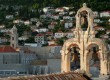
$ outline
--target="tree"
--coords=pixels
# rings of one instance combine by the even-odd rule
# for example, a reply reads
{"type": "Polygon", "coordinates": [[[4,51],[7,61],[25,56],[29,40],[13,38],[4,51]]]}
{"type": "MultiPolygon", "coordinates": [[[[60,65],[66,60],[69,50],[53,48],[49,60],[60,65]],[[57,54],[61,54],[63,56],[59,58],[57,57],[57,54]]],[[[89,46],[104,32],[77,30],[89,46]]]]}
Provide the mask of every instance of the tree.
{"type": "Polygon", "coordinates": [[[63,45],[64,41],[64,39],[62,38],[58,39],[57,39],[56,43],[59,45],[63,45]]]}
{"type": "Polygon", "coordinates": [[[104,31],[98,31],[98,34],[97,32],[96,36],[98,39],[101,35],[107,33],[104,31]]]}
{"type": "Polygon", "coordinates": [[[29,37],[30,38],[24,41],[27,43],[35,43],[34,37],[29,37]]]}
{"type": "Polygon", "coordinates": [[[0,37],[3,37],[4,35],[4,33],[2,32],[0,32],[0,37]]]}
{"type": "Polygon", "coordinates": [[[17,32],[18,30],[19,37],[23,35],[22,34],[25,32],[23,31],[31,31],[30,27],[22,24],[20,25],[15,26],[17,27],[17,32]]]}

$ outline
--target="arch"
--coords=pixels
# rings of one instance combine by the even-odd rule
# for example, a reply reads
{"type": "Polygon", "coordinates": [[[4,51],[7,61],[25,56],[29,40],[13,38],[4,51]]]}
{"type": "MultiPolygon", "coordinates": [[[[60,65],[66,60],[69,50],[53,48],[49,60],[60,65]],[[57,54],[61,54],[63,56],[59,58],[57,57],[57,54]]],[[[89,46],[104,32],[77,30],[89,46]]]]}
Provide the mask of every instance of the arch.
{"type": "Polygon", "coordinates": [[[76,48],[80,49],[79,46],[79,44],[71,42],[73,41],[70,41],[74,39],[70,39],[65,42],[61,51],[62,55],[62,60],[61,71],[63,72],[67,72],[71,70],[70,67],[70,61],[71,63],[70,58],[70,48],[73,47],[78,47],[76,48]]]}
{"type": "Polygon", "coordinates": [[[92,45],[95,45],[99,47],[99,49],[97,53],[98,53],[98,57],[100,61],[100,74],[107,74],[108,72],[107,73],[107,68],[106,61],[107,63],[107,58],[104,57],[108,54],[107,53],[103,54],[105,52],[106,48],[106,47],[102,41],[102,44],[100,40],[97,42],[92,42],[87,45],[86,50],[87,53],[85,53],[85,61],[86,69],[87,73],[90,73],[89,69],[90,71],[89,67],[88,63],[89,65],[89,61],[88,61],[91,57],[92,54],[88,54],[90,53],[88,51],[91,46],[92,48],[92,45]],[[100,43],[99,44],[99,42],[100,42],[100,43]]]}
{"type": "Polygon", "coordinates": [[[87,50],[89,51],[93,50],[93,52],[95,47],[97,52],[99,59],[100,57],[100,55],[98,51],[102,49],[99,49],[99,45],[95,44],[96,43],[92,43],[87,46],[87,50]]]}
{"type": "MultiPolygon", "coordinates": [[[[76,27],[79,28],[80,27],[81,29],[81,20],[80,22],[81,18],[81,12],[85,11],[86,13],[87,11],[87,17],[84,19],[87,19],[86,30],[92,30],[93,26],[93,20],[94,16],[92,10],[85,5],[87,4],[83,4],[83,7],[78,10],[76,16],[75,15],[76,19],[76,27]]],[[[83,26],[85,26],[84,24],[83,26]]],[[[84,30],[85,30],[85,29],[84,28],[84,30]]]]}
{"type": "Polygon", "coordinates": [[[69,51],[70,48],[72,47],[76,47],[80,49],[78,45],[75,43],[73,43],[69,45],[67,49],[69,51]]]}
{"type": "Polygon", "coordinates": [[[93,75],[91,76],[98,77],[100,73],[100,70],[101,63],[100,56],[99,47],[96,43],[92,43],[87,46],[87,50],[88,52],[86,56],[85,56],[87,60],[85,61],[88,65],[87,68],[88,70],[87,71],[91,74],[93,75]],[[93,69],[94,68],[96,69],[93,69]],[[97,73],[97,74],[96,75],[96,73],[97,73]]]}
{"type": "MultiPolygon", "coordinates": [[[[75,15],[76,19],[76,27],[74,33],[75,37],[70,39],[65,42],[63,46],[61,51],[62,55],[62,60],[61,65],[62,63],[61,68],[62,72],[66,72],[70,71],[70,48],[73,47],[77,47],[79,49],[80,57],[80,70],[81,70],[89,76],[89,72],[90,74],[89,70],[88,61],[91,55],[90,56],[89,49],[91,49],[91,47],[97,46],[98,48],[97,52],[98,51],[100,61],[100,65],[101,69],[100,70],[100,74],[104,74],[104,75],[108,74],[109,71],[110,73],[110,67],[107,65],[110,64],[110,63],[109,59],[107,58],[108,56],[108,49],[104,41],[100,39],[96,38],[95,37],[95,30],[93,28],[93,18],[94,18],[92,10],[90,8],[86,7],[85,3],[83,6],[83,7],[78,10],[76,16],[75,15]],[[82,12],[83,11],[87,11],[88,27],[86,31],[82,31],[80,21],[81,23],[80,19],[81,17],[80,12],[82,12]]],[[[94,51],[96,51],[95,49],[94,51]]]]}

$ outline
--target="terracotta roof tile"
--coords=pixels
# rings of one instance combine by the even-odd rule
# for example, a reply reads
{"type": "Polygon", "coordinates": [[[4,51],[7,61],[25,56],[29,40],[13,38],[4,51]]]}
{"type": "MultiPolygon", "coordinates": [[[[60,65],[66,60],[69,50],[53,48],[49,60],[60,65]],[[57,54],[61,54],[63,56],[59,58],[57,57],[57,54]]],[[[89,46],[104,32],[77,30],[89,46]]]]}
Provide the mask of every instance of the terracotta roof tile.
{"type": "MultiPolygon", "coordinates": [[[[25,79],[25,80],[91,80],[89,77],[83,74],[71,72],[67,73],[63,73],[55,74],[41,75],[37,76],[39,75],[29,76],[25,77],[25,79]]],[[[24,79],[23,77],[16,77],[18,78],[12,78],[10,79],[17,80],[21,80],[21,78],[23,78],[24,79]]]]}
{"type": "Polygon", "coordinates": [[[9,46],[4,46],[0,47],[0,52],[17,52],[13,47],[9,46]]]}
{"type": "Polygon", "coordinates": [[[51,46],[59,46],[56,44],[50,44],[52,45],[48,45],[51,46]]]}
{"type": "Polygon", "coordinates": [[[38,34],[35,36],[44,36],[44,34],[38,34]]]}

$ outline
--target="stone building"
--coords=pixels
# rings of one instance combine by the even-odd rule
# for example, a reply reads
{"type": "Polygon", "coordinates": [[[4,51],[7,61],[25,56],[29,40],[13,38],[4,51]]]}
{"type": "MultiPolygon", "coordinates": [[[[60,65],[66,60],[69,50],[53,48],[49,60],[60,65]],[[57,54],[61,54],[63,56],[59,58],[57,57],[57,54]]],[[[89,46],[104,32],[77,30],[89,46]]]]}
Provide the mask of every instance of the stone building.
{"type": "Polygon", "coordinates": [[[1,46],[0,49],[0,77],[6,76],[4,77],[9,76],[11,76],[21,74],[26,74],[30,71],[28,69],[29,67],[29,66],[21,64],[20,65],[21,61],[19,52],[16,51],[13,47],[9,46],[1,46]]]}
{"type": "MultiPolygon", "coordinates": [[[[96,73],[96,76],[101,75],[100,77],[105,76],[109,76],[110,72],[110,61],[109,59],[110,53],[108,49],[108,47],[104,41],[100,39],[95,37],[96,31],[94,30],[93,21],[94,17],[93,15],[93,11],[89,8],[87,7],[85,3],[84,3],[82,8],[80,8],[77,12],[76,17],[75,15],[76,19],[76,27],[74,31],[74,33],[75,37],[67,40],[67,42],[66,40],[61,51],[62,58],[61,63],[61,71],[64,72],[70,72],[68,71],[79,69],[89,76],[94,76],[94,73],[96,73]],[[82,27],[83,23],[86,27],[87,26],[85,30],[82,29],[82,27]],[[93,72],[93,70],[95,70],[96,68],[97,70],[93,72]]],[[[105,80],[104,78],[103,80],[105,80]]]]}
{"type": "Polygon", "coordinates": [[[16,49],[18,46],[18,35],[16,26],[14,25],[12,29],[11,28],[11,32],[10,37],[11,37],[10,41],[10,45],[14,48],[16,49]]]}
{"type": "Polygon", "coordinates": [[[37,34],[35,37],[35,41],[37,45],[38,46],[42,46],[42,45],[47,43],[47,40],[45,35],[43,34],[37,34]]]}

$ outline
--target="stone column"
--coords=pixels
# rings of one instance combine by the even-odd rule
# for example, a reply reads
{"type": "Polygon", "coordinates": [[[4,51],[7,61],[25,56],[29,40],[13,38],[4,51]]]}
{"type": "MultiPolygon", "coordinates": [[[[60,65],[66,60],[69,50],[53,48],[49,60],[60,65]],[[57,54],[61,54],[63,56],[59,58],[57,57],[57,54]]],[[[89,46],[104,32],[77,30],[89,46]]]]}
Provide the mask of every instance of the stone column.
{"type": "Polygon", "coordinates": [[[70,53],[68,53],[65,57],[65,66],[64,64],[65,68],[65,72],[69,72],[70,70],[70,53]]]}
{"type": "Polygon", "coordinates": [[[65,54],[63,50],[60,51],[61,55],[61,72],[64,72],[64,67],[66,66],[62,66],[66,64],[64,62],[65,60],[64,61],[65,54]]]}
{"type": "Polygon", "coordinates": [[[85,50],[84,59],[84,64],[85,68],[84,69],[85,73],[90,77],[93,75],[90,73],[90,64],[89,66],[90,56],[91,56],[90,53],[89,54],[87,50],[85,50]]]}
{"type": "Polygon", "coordinates": [[[106,53],[104,53],[101,51],[99,51],[100,55],[100,74],[107,75],[108,74],[107,69],[108,65],[107,64],[107,59],[104,58],[104,54],[106,57],[106,53]]]}
{"type": "Polygon", "coordinates": [[[84,70],[84,59],[83,50],[81,50],[80,53],[80,70],[84,70]]]}
{"type": "Polygon", "coordinates": [[[62,52],[62,54],[61,67],[61,72],[66,72],[70,71],[70,53],[68,53],[67,49],[64,53],[64,51],[60,51],[62,52]]]}

